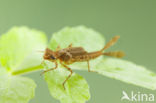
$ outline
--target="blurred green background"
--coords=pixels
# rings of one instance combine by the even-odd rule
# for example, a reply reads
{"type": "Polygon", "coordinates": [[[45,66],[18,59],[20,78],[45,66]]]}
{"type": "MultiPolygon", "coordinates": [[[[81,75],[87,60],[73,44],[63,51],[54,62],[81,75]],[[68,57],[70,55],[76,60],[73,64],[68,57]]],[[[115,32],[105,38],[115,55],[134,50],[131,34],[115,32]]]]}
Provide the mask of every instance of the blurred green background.
{"type": "MultiPolygon", "coordinates": [[[[50,39],[52,33],[58,31],[62,28],[66,26],[71,26],[84,25],[93,28],[98,31],[104,35],[107,41],[115,35],[119,35],[122,37],[117,44],[109,50],[121,50],[125,51],[126,55],[124,59],[132,61],[139,65],[143,65],[152,71],[156,72],[156,45],[156,8],[156,0],[76,0],[41,0],[0,0],[0,34],[4,33],[9,29],[14,26],[26,26],[44,31],[50,39]]],[[[87,103],[122,103],[120,99],[122,96],[122,91],[124,90],[129,93],[132,91],[136,92],[147,93],[153,93],[156,97],[156,92],[154,91],[131,85],[112,79],[93,73],[75,71],[85,77],[89,84],[92,97],[87,103]]],[[[48,90],[46,83],[40,75],[39,75],[41,71],[26,75],[34,79],[37,84],[36,94],[35,98],[30,101],[30,103],[60,103],[51,97],[48,90]]]]}

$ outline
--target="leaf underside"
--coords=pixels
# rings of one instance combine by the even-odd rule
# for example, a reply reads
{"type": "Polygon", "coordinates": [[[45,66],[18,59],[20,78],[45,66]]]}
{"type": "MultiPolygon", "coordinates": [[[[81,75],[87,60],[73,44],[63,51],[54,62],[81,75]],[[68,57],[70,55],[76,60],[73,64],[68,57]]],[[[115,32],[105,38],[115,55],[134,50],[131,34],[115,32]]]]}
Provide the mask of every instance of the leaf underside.
{"type": "Polygon", "coordinates": [[[60,68],[56,70],[55,71],[46,73],[45,75],[45,79],[47,82],[51,95],[55,98],[61,101],[61,103],[86,103],[84,102],[90,98],[89,88],[87,83],[83,77],[79,75],[74,73],[75,74],[72,74],[71,78],[66,82],[65,87],[65,91],[62,84],[67,77],[70,72],[65,70],[64,68],[60,68]]]}
{"type": "MultiPolygon", "coordinates": [[[[36,86],[35,82],[31,79],[25,77],[17,76],[12,76],[8,74],[4,74],[0,76],[0,103],[28,103],[28,101],[34,97],[35,90],[36,86]]],[[[1,68],[0,71],[2,71],[1,68]]]]}
{"type": "Polygon", "coordinates": [[[14,27],[6,33],[0,36],[0,65],[1,63],[0,72],[0,103],[28,103],[28,101],[34,97],[34,96],[36,85],[34,81],[32,79],[20,76],[17,75],[20,74],[32,71],[34,69],[38,69],[42,67],[41,64],[41,60],[42,54],[37,51],[42,50],[45,48],[46,44],[46,38],[44,33],[36,30],[32,30],[27,28],[28,27],[14,27]]]}

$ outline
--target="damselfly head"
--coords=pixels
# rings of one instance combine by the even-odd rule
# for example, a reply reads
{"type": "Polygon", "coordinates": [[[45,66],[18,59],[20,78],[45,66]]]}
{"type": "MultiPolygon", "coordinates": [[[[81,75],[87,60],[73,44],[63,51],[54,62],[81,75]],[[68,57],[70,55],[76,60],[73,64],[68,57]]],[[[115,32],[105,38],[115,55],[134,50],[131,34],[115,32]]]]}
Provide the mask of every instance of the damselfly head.
{"type": "Polygon", "coordinates": [[[54,61],[56,60],[55,52],[48,48],[46,48],[44,52],[44,56],[43,57],[45,60],[54,61]]]}

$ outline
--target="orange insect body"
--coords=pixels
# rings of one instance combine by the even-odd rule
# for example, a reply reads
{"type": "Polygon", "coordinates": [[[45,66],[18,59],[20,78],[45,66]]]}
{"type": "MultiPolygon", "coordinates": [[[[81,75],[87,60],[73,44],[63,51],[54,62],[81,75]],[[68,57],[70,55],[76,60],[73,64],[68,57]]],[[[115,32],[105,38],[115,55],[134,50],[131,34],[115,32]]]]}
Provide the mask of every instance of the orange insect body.
{"type": "Polygon", "coordinates": [[[75,62],[82,62],[86,61],[88,65],[88,70],[89,72],[93,72],[95,71],[91,71],[90,68],[89,61],[98,57],[102,55],[117,57],[120,58],[118,57],[123,57],[124,55],[124,53],[120,51],[114,52],[103,52],[103,51],[111,46],[118,40],[119,36],[115,36],[112,40],[107,43],[101,50],[93,52],[89,52],[89,53],[86,51],[81,47],[72,47],[72,44],[70,44],[67,48],[61,49],[60,49],[59,45],[56,50],[57,51],[53,51],[48,48],[46,48],[43,58],[45,59],[43,60],[48,60],[52,62],[55,62],[56,66],[54,68],[50,69],[47,70],[42,73],[42,74],[49,71],[56,69],[57,69],[57,60],[59,60],[60,64],[66,68],[66,69],[70,71],[70,75],[67,77],[63,83],[63,86],[65,90],[64,84],[65,86],[66,81],[70,78],[73,72],[72,71],[67,65],[71,64],[75,62]]]}

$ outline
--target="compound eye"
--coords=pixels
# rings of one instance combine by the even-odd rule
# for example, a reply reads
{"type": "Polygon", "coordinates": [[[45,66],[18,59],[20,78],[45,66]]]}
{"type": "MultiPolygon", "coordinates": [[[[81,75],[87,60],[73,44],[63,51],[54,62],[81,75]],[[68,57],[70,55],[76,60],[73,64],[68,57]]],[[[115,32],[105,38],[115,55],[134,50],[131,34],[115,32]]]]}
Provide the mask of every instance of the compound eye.
{"type": "Polygon", "coordinates": [[[53,60],[57,59],[53,56],[51,56],[49,57],[53,60]]]}

